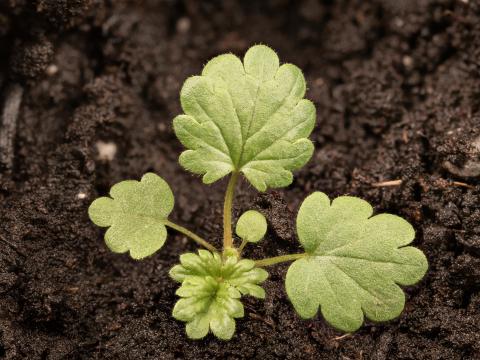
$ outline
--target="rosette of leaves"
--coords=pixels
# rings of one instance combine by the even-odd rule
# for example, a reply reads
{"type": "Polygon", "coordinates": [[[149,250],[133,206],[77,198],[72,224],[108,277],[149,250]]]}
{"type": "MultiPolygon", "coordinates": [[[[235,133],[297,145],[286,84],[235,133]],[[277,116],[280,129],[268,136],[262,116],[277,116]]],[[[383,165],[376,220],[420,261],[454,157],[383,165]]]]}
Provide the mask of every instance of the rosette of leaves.
{"type": "Polygon", "coordinates": [[[176,293],[180,298],[174,307],[173,317],[186,323],[186,334],[193,339],[201,339],[211,331],[219,339],[230,340],[235,332],[235,321],[245,313],[240,298],[246,295],[264,299],[266,293],[260,285],[269,276],[263,268],[280,263],[293,261],[286,274],[286,290],[293,307],[302,318],[312,318],[320,311],[326,321],[339,330],[349,332],[357,330],[366,318],[376,322],[390,320],[398,316],[404,307],[405,296],[400,286],[413,285],[425,275],[428,265],[424,253],[410,245],[415,235],[413,228],[407,221],[395,215],[383,214],[372,216],[374,210],[366,201],[350,196],[342,196],[331,201],[326,194],[316,192],[306,198],[300,208],[296,221],[298,238],[304,251],[257,260],[245,259],[242,253],[245,247],[260,242],[267,234],[267,221],[259,211],[251,210],[244,212],[236,222],[235,232],[242,242],[238,247],[232,233],[232,207],[236,184],[241,172],[257,190],[286,186],[292,182],[292,171],[303,166],[312,155],[313,145],[308,138],[315,122],[315,106],[305,98],[305,81],[300,70],[292,64],[280,65],[276,52],[261,44],[248,50],[243,61],[231,54],[221,55],[208,62],[201,75],[187,79],[180,94],[182,107],[185,113],[173,119],[175,133],[186,148],[178,160],[187,169],[202,176],[205,183],[211,183],[231,173],[226,192],[223,210],[223,248],[219,249],[195,233],[169,220],[174,204],[174,196],[168,184],[154,173],[146,173],[140,181],[129,180],[113,185],[109,194],[92,202],[88,215],[96,225],[108,228],[105,234],[105,243],[114,253],[130,253],[131,258],[139,259],[152,255],[165,244],[168,227],[181,233],[208,250],[180,255],[180,263],[169,271],[172,278],[182,284],[176,293]]]}
{"type": "Polygon", "coordinates": [[[221,255],[204,250],[199,250],[198,254],[188,253],[180,256],[181,264],[173,267],[170,272],[171,277],[182,284],[176,293],[181,298],[176,304],[173,310],[173,315],[176,319],[186,322],[186,334],[193,339],[199,339],[205,337],[210,329],[215,336],[223,340],[229,340],[235,332],[235,318],[240,318],[244,316],[244,309],[240,299],[242,295],[249,295],[261,299],[265,299],[265,290],[258,285],[267,279],[268,274],[265,270],[255,267],[255,262],[247,259],[240,260],[235,256],[230,256],[223,260],[221,255]]]}

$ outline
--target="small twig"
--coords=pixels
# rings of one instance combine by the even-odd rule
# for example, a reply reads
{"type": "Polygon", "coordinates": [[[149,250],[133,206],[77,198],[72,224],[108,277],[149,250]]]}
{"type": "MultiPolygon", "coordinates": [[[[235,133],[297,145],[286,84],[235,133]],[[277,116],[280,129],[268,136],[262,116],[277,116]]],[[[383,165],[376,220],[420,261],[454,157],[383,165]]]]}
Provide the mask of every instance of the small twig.
{"type": "Polygon", "coordinates": [[[23,87],[17,83],[7,87],[5,99],[1,116],[0,130],[0,161],[7,169],[11,169],[13,164],[14,150],[14,142],[16,131],[18,115],[23,94],[23,87]]]}
{"type": "Polygon", "coordinates": [[[77,293],[80,289],[79,287],[67,287],[65,290],[70,293],[73,294],[77,293]]]}
{"type": "Polygon", "coordinates": [[[348,337],[352,336],[352,334],[350,333],[349,333],[339,336],[333,338],[332,340],[336,341],[341,340],[348,337]]]}
{"type": "Polygon", "coordinates": [[[273,328],[275,328],[275,326],[274,322],[268,319],[266,319],[259,315],[255,313],[251,312],[249,314],[250,317],[261,321],[265,323],[273,328]]]}
{"type": "Polygon", "coordinates": [[[451,183],[456,186],[463,187],[470,189],[475,189],[475,187],[466,183],[462,182],[454,181],[451,183]]]}
{"type": "Polygon", "coordinates": [[[374,183],[371,185],[374,187],[387,187],[398,186],[402,184],[402,180],[398,179],[399,180],[393,180],[380,182],[374,183]]]}
{"type": "MultiPolygon", "coordinates": [[[[398,186],[402,184],[402,180],[398,179],[399,180],[394,180],[386,181],[375,183],[372,184],[373,187],[389,187],[398,186]]],[[[449,182],[449,184],[470,189],[475,189],[475,187],[469,184],[463,182],[455,181],[451,181],[453,182],[449,182]]]]}

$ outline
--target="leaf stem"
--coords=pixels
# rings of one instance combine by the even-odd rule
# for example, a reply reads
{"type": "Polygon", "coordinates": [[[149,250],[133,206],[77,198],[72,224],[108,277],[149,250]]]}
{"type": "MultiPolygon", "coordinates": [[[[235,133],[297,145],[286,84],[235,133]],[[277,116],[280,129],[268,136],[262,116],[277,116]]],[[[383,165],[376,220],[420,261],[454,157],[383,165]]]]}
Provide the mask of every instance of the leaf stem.
{"type": "Polygon", "coordinates": [[[255,261],[255,266],[260,267],[264,267],[269,266],[280,263],[289,261],[293,261],[308,256],[308,254],[306,253],[300,253],[298,254],[292,254],[282,255],[278,256],[255,261]]]}
{"type": "Polygon", "coordinates": [[[248,243],[248,241],[244,239],[243,239],[241,244],[238,249],[238,252],[240,256],[241,254],[242,253],[244,248],[248,243]]]}
{"type": "Polygon", "coordinates": [[[185,235],[190,238],[198,244],[213,252],[218,252],[218,250],[204,239],[184,227],[170,221],[166,220],[165,225],[185,235]]]}
{"type": "Polygon", "coordinates": [[[223,245],[224,249],[231,248],[233,247],[232,228],[232,210],[233,200],[235,189],[239,175],[239,172],[233,171],[228,183],[226,191],[224,205],[223,224],[224,230],[223,245]]]}

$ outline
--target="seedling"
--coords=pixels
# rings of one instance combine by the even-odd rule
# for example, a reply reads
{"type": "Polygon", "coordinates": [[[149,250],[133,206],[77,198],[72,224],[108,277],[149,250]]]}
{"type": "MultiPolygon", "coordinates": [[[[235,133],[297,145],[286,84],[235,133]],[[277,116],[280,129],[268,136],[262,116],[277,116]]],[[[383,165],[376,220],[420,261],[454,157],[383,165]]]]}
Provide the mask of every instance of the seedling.
{"type": "Polygon", "coordinates": [[[229,179],[225,195],[223,221],[223,248],[219,250],[199,236],[168,219],[174,205],[174,197],[168,183],[153,173],[146,173],[140,181],[122,181],[111,188],[109,197],[101,197],[90,204],[89,215],[95,224],[107,228],[104,241],[112,251],[118,253],[129,252],[132,258],[140,259],[153,254],[164,245],[169,227],[185,235],[206,249],[180,255],[180,264],[170,270],[171,278],[182,284],[176,293],[180,298],[173,309],[173,317],[186,323],[186,334],[193,339],[204,338],[210,330],[217,338],[230,340],[235,332],[235,319],[245,316],[241,296],[265,297],[265,290],[259,285],[269,277],[265,267],[285,262],[292,262],[286,276],[286,290],[296,312],[304,319],[315,317],[319,308],[325,320],[340,331],[353,332],[361,326],[365,316],[372,321],[387,321],[399,316],[404,307],[405,296],[399,285],[413,285],[424,276],[429,265],[422,251],[408,245],[414,238],[414,230],[407,221],[395,215],[383,214],[372,216],[374,210],[366,201],[350,196],[342,196],[331,201],[325,193],[317,192],[309,195],[301,205],[296,221],[297,233],[303,252],[256,260],[243,258],[243,247],[261,241],[267,230],[267,221],[261,213],[250,210],[241,215],[236,225],[236,233],[242,241],[238,247],[232,235],[232,206],[236,184],[242,174],[258,191],[288,186],[292,181],[292,171],[302,167],[313,154],[313,144],[308,138],[315,124],[315,107],[311,101],[304,99],[306,84],[301,70],[293,64],[280,65],[276,53],[266,46],[258,45],[249,49],[243,61],[231,54],[220,55],[207,63],[201,75],[187,78],[179,96],[184,113],[173,120],[175,134],[187,149],[180,156],[179,162],[186,169],[203,176],[203,183],[210,184],[228,175],[229,179]]]}

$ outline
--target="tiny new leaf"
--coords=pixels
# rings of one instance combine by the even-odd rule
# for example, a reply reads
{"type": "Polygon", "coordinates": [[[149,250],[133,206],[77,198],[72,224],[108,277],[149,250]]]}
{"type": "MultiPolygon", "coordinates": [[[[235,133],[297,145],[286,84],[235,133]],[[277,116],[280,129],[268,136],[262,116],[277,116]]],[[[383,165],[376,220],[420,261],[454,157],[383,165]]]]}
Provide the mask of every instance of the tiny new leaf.
{"type": "Polygon", "coordinates": [[[279,65],[279,58],[273,50],[263,45],[255,45],[247,51],[243,62],[233,54],[226,54],[215,57],[206,64],[201,75],[188,78],[185,82],[180,94],[181,105],[185,113],[174,118],[174,129],[177,136],[184,146],[188,149],[181,154],[179,161],[187,170],[203,175],[204,183],[212,183],[233,171],[242,172],[257,190],[264,191],[269,187],[275,188],[287,186],[292,182],[292,171],[301,167],[309,160],[313,152],[313,144],[308,138],[315,124],[315,107],[312,102],[303,98],[306,91],[305,79],[300,69],[292,64],[279,65]]]}
{"type": "Polygon", "coordinates": [[[130,256],[135,259],[140,259],[152,254],[161,248],[166,240],[167,232],[165,225],[167,218],[174,206],[174,199],[171,189],[163,179],[152,173],[146,173],[140,181],[128,180],[117,183],[110,190],[110,197],[101,197],[92,202],[88,210],[90,218],[96,225],[103,227],[109,227],[105,234],[106,245],[114,252],[119,253],[130,251],[130,256]]]}
{"type": "Polygon", "coordinates": [[[265,270],[255,267],[254,261],[246,259],[239,260],[234,256],[228,257],[222,261],[221,255],[217,253],[212,253],[206,250],[199,250],[198,255],[193,253],[187,253],[180,256],[181,265],[174,266],[170,271],[170,275],[174,280],[183,283],[176,293],[180,297],[173,310],[173,316],[178,320],[186,322],[186,334],[193,339],[199,339],[205,337],[210,329],[217,338],[224,340],[230,340],[235,331],[235,318],[240,318],[244,316],[244,309],[240,299],[242,295],[248,295],[259,298],[265,298],[265,290],[257,284],[266,280],[268,274],[265,270]]]}
{"type": "Polygon", "coordinates": [[[358,198],[347,196],[338,197],[331,203],[327,195],[320,192],[315,192],[306,198],[300,208],[297,219],[297,231],[299,239],[308,256],[295,261],[289,268],[286,277],[286,287],[287,293],[295,309],[302,318],[310,318],[316,315],[319,306],[324,317],[333,327],[346,332],[353,332],[361,326],[364,316],[375,322],[391,320],[400,314],[404,307],[405,295],[398,285],[412,285],[419,281],[426,273],[428,265],[425,255],[418,249],[407,245],[414,239],[414,230],[406,220],[392,214],[381,214],[372,217],[373,209],[367,202],[358,198]]]}
{"type": "Polygon", "coordinates": [[[236,226],[236,234],[242,239],[249,242],[255,243],[261,240],[264,236],[267,230],[267,222],[265,218],[262,214],[257,211],[253,210],[248,210],[240,216],[236,226]]]}

